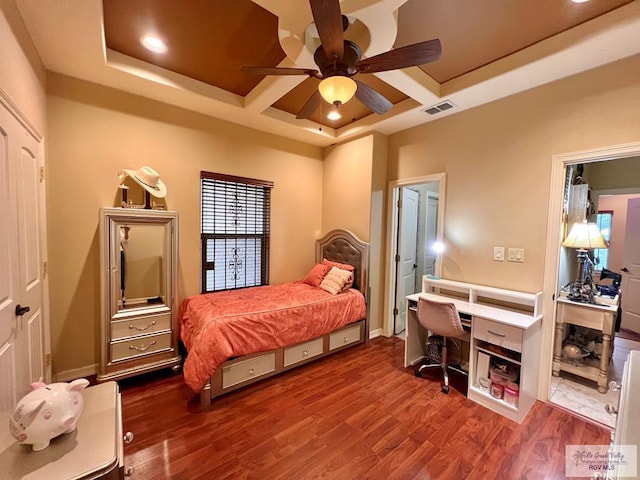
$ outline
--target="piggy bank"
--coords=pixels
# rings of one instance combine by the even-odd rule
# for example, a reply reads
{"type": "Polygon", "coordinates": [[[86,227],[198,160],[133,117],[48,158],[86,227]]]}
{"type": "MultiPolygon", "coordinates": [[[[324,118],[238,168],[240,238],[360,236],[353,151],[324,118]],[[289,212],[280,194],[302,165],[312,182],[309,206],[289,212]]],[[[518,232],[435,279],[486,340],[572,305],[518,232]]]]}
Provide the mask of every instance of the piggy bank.
{"type": "Polygon", "coordinates": [[[36,382],[31,385],[33,390],[21,399],[12,412],[9,423],[9,428],[12,435],[21,444],[32,445],[33,451],[38,451],[47,447],[52,439],[62,434],[74,431],[78,420],[83,410],[83,401],[82,390],[89,385],[89,381],[83,378],[75,380],[69,383],[64,382],[48,384],[36,382]]]}

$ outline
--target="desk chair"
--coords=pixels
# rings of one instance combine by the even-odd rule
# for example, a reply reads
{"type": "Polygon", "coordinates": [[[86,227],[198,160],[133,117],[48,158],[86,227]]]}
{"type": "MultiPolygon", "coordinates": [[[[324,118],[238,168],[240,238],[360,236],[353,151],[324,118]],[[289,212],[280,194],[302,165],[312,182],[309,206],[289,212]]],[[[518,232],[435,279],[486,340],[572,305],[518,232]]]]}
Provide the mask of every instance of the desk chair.
{"type": "Polygon", "coordinates": [[[436,335],[443,336],[443,341],[441,359],[441,364],[429,364],[420,366],[415,373],[416,376],[421,376],[422,371],[428,368],[442,368],[444,380],[444,384],[442,388],[443,393],[448,394],[449,390],[449,382],[447,368],[447,337],[455,338],[464,336],[465,332],[456,308],[454,303],[434,301],[421,297],[419,297],[417,316],[420,323],[429,331],[436,335]]]}

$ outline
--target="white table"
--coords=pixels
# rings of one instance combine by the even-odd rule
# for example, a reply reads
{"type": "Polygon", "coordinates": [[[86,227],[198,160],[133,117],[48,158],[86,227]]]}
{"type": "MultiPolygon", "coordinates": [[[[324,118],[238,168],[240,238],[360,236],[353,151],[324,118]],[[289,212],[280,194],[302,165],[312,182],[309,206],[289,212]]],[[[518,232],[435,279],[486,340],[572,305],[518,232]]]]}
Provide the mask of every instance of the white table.
{"type": "Polygon", "coordinates": [[[553,376],[559,376],[561,370],[597,382],[599,392],[606,393],[608,388],[608,372],[610,360],[613,349],[613,341],[615,334],[615,322],[618,309],[617,305],[581,303],[572,301],[566,298],[561,297],[557,299],[556,330],[554,345],[554,354],[552,372],[553,376]],[[587,365],[576,365],[562,361],[562,354],[564,331],[564,324],[570,324],[595,329],[603,334],[602,350],[598,367],[587,365]]]}

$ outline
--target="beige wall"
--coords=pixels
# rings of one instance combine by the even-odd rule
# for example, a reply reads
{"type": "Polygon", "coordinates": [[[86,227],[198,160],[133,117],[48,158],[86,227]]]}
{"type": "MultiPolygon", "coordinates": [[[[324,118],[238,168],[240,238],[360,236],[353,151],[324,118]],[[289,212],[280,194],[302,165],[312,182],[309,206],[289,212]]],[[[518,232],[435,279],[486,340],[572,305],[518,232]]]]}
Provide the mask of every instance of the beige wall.
{"type": "MultiPolygon", "coordinates": [[[[615,189],[634,188],[640,186],[640,157],[628,158],[589,163],[585,165],[584,172],[587,182],[591,190],[602,190],[615,189]]],[[[637,111],[640,111],[640,105],[636,105],[637,111]]]]}
{"type": "Polygon", "coordinates": [[[45,70],[13,0],[0,0],[0,97],[8,98],[13,105],[17,106],[33,127],[38,130],[40,134],[45,135],[46,117],[45,82],[45,70]]]}
{"type": "Polygon", "coordinates": [[[369,308],[370,332],[382,329],[383,294],[384,290],[384,244],[386,197],[386,177],[388,144],[387,137],[378,133],[373,134],[326,149],[324,153],[323,216],[323,234],[335,228],[347,228],[364,241],[369,243],[369,308]]]}
{"type": "Polygon", "coordinates": [[[323,235],[334,228],[346,228],[350,230],[365,242],[369,242],[371,195],[372,167],[373,137],[370,135],[350,142],[326,149],[324,163],[324,175],[322,221],[323,235]]]}
{"type": "MultiPolygon", "coordinates": [[[[136,169],[146,164],[156,169],[167,186],[166,206],[179,213],[179,301],[188,295],[199,293],[200,265],[199,175],[201,170],[275,181],[272,195],[270,281],[276,283],[302,278],[313,265],[315,242],[321,231],[323,168],[320,149],[245,128],[132,95],[51,73],[48,79],[48,118],[50,138],[48,152],[49,246],[53,365],[54,373],[95,364],[99,357],[99,321],[100,303],[98,213],[100,207],[115,206],[119,199],[117,171],[123,168],[136,169]]],[[[142,203],[142,189],[131,192],[135,203],[142,203]]]]}
{"type": "Polygon", "coordinates": [[[544,263],[550,175],[552,155],[640,140],[640,58],[635,57],[455,115],[392,135],[389,139],[389,180],[402,179],[446,171],[447,181],[444,228],[447,249],[443,259],[443,276],[451,279],[532,292],[543,288],[544,263]],[[525,263],[496,262],[492,260],[493,246],[525,248],[525,263]]]}

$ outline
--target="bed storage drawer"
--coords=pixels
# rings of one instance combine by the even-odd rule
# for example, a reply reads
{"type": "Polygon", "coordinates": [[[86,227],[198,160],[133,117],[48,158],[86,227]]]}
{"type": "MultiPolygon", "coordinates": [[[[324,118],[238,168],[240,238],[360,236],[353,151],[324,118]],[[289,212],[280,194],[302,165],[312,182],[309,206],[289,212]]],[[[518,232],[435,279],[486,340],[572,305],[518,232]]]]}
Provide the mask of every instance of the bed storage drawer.
{"type": "Polygon", "coordinates": [[[287,348],[284,351],[284,366],[286,367],[294,364],[317,356],[323,353],[323,340],[321,337],[310,341],[287,348]]]}
{"type": "Polygon", "coordinates": [[[482,340],[492,344],[501,346],[510,350],[518,352],[522,352],[522,345],[523,341],[522,334],[522,329],[510,325],[506,325],[501,323],[484,319],[485,318],[474,317],[472,322],[473,334],[474,338],[482,340]]]}
{"type": "Polygon", "coordinates": [[[158,335],[152,335],[141,337],[137,337],[133,339],[111,343],[111,361],[117,361],[124,360],[161,351],[166,351],[171,349],[171,332],[158,335]]]}
{"type": "Polygon", "coordinates": [[[337,332],[331,333],[329,341],[329,350],[333,350],[353,343],[359,342],[361,337],[361,328],[360,324],[354,326],[343,329],[337,332]]]}
{"type": "Polygon", "coordinates": [[[275,358],[277,357],[273,351],[264,355],[262,355],[224,367],[222,373],[222,387],[227,388],[243,382],[275,371],[276,365],[275,358]]]}

